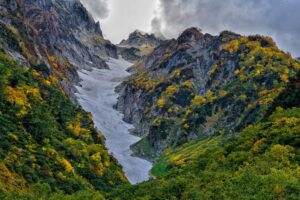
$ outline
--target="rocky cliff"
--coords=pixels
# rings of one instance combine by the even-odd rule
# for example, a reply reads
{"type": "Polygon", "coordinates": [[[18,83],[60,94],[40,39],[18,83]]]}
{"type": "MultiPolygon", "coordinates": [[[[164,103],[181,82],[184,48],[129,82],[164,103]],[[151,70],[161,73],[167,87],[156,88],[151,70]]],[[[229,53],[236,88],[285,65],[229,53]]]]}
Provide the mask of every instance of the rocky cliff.
{"type": "Polygon", "coordinates": [[[138,128],[134,131],[145,138],[132,147],[137,154],[153,160],[163,152],[168,147],[181,145],[189,140],[204,137],[209,137],[224,134],[233,135],[244,127],[261,119],[269,106],[273,104],[275,98],[288,81],[288,77],[292,76],[299,68],[299,63],[277,48],[275,44],[271,38],[260,36],[252,36],[246,37],[227,31],[222,32],[218,37],[207,34],[202,34],[196,27],[185,30],[177,39],[162,42],[152,53],[139,61],[139,65],[135,67],[137,72],[120,87],[121,94],[117,108],[125,114],[125,120],[134,124],[138,128]]]}
{"type": "Polygon", "coordinates": [[[0,0],[0,24],[1,28],[0,35],[0,42],[4,49],[16,59],[27,65],[35,65],[46,64],[59,81],[62,87],[73,100],[74,89],[73,85],[78,82],[77,69],[91,69],[91,67],[104,68],[108,67],[104,61],[108,57],[117,57],[116,47],[108,41],[103,38],[99,23],[96,23],[80,2],[79,0],[70,0],[66,1],[54,0],[0,0]]]}

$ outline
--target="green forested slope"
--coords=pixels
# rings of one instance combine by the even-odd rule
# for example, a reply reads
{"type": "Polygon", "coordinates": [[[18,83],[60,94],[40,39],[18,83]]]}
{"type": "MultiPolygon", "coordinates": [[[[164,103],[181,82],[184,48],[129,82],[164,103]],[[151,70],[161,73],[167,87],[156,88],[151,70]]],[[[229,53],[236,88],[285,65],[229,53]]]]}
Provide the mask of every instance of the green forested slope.
{"type": "MultiPolygon", "coordinates": [[[[109,155],[107,150],[104,145],[104,140],[102,134],[95,129],[93,124],[91,115],[87,113],[70,101],[58,86],[58,82],[49,72],[48,68],[43,64],[32,68],[28,68],[13,61],[11,57],[0,51],[0,196],[10,194],[16,192],[21,194],[25,194],[37,192],[38,196],[42,195],[42,190],[48,197],[48,193],[55,192],[70,194],[83,190],[91,190],[96,189],[101,192],[107,192],[117,185],[127,181],[120,167],[112,156],[109,155]]],[[[92,195],[89,191],[86,194],[92,195]]],[[[85,193],[77,193],[83,195],[85,193]]]]}
{"type": "Polygon", "coordinates": [[[270,109],[271,115],[265,118],[255,125],[251,125],[243,130],[235,137],[225,135],[197,141],[193,141],[178,148],[170,148],[164,154],[153,169],[152,172],[157,178],[133,187],[129,186],[116,189],[112,194],[112,199],[265,199],[299,199],[300,193],[300,120],[299,95],[299,86],[300,78],[298,73],[297,77],[292,79],[288,87],[275,100],[277,103],[270,109]]]}

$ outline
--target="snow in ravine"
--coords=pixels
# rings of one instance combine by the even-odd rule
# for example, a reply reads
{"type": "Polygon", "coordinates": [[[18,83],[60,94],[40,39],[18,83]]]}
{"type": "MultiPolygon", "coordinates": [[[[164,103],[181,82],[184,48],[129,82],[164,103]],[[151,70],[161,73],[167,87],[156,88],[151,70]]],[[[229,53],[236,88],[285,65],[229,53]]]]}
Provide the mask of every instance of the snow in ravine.
{"type": "Polygon", "coordinates": [[[130,182],[134,184],[147,180],[149,177],[149,171],[153,165],[150,162],[136,157],[131,156],[132,152],[129,146],[141,139],[130,134],[129,131],[133,126],[123,121],[123,115],[112,107],[117,103],[118,94],[115,91],[115,87],[121,83],[130,74],[125,70],[132,64],[122,59],[114,59],[110,58],[108,64],[110,69],[98,69],[94,68],[90,71],[83,70],[79,71],[79,75],[82,81],[80,83],[82,87],[77,87],[78,91],[77,96],[79,102],[85,110],[92,113],[94,122],[96,126],[104,135],[106,139],[106,145],[109,150],[122,166],[125,173],[130,182]]]}

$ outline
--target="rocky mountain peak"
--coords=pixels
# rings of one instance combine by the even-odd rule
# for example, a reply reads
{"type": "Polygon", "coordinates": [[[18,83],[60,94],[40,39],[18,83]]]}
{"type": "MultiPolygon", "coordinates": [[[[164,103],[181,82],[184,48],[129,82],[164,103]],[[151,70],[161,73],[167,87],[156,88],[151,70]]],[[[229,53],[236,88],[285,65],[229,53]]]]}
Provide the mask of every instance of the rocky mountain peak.
{"type": "Polygon", "coordinates": [[[52,18],[58,24],[62,27],[69,25],[67,28],[75,28],[80,29],[84,28],[84,29],[94,33],[102,36],[102,31],[101,31],[99,23],[96,23],[92,17],[81,3],[79,0],[69,0],[65,1],[57,0],[24,0],[22,6],[26,17],[32,19],[33,22],[39,22],[43,21],[42,19],[48,18],[52,18]],[[36,20],[36,17],[37,13],[39,18],[43,18],[40,20],[36,20]]]}
{"type": "Polygon", "coordinates": [[[236,33],[229,31],[225,30],[227,31],[223,31],[220,33],[220,37],[222,38],[235,39],[238,37],[240,37],[240,35],[236,33]]]}
{"type": "Polygon", "coordinates": [[[143,31],[136,29],[135,31],[130,34],[131,35],[146,35],[147,33],[143,31]]]}
{"type": "Polygon", "coordinates": [[[203,34],[200,32],[202,31],[197,28],[194,27],[190,28],[189,28],[184,31],[178,38],[178,43],[187,43],[189,42],[201,40],[203,38],[203,34]]]}
{"type": "Polygon", "coordinates": [[[122,40],[118,46],[118,51],[121,56],[126,59],[133,62],[138,60],[142,57],[148,55],[153,52],[154,49],[161,44],[164,40],[160,38],[157,37],[153,34],[146,33],[139,30],[136,30],[130,34],[129,35],[128,39],[124,40],[122,40]]]}
{"type": "Polygon", "coordinates": [[[158,38],[153,34],[146,33],[139,30],[136,30],[130,34],[129,35],[128,39],[124,40],[121,41],[120,45],[125,46],[129,46],[138,48],[144,46],[157,46],[161,43],[161,39],[158,38]]]}
{"type": "Polygon", "coordinates": [[[5,37],[0,38],[0,43],[6,51],[10,53],[15,59],[20,61],[29,65],[36,65],[44,63],[51,69],[61,82],[64,89],[69,96],[74,96],[73,85],[79,82],[79,78],[76,71],[77,69],[108,68],[105,60],[109,57],[117,58],[117,50],[115,46],[103,38],[102,32],[99,23],[96,22],[79,0],[9,0],[0,0],[0,28],[4,30],[1,32],[5,37]]]}

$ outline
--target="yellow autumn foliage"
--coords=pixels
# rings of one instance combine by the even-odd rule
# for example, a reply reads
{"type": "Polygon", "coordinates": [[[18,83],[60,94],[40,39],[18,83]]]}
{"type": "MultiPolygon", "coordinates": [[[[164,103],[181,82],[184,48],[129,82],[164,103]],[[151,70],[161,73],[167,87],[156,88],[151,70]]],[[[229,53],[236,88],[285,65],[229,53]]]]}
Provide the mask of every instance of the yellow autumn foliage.
{"type": "Polygon", "coordinates": [[[169,108],[168,111],[168,113],[173,113],[173,109],[171,108],[169,108]]]}
{"type": "Polygon", "coordinates": [[[168,86],[166,90],[166,94],[168,97],[172,97],[171,96],[179,91],[179,88],[173,85],[172,86],[168,86]]]}
{"type": "Polygon", "coordinates": [[[156,126],[160,126],[161,124],[161,119],[155,119],[153,122],[154,125],[156,126]]]}
{"type": "Polygon", "coordinates": [[[233,53],[237,51],[240,46],[241,42],[245,40],[246,39],[247,39],[246,37],[242,37],[238,40],[233,40],[229,42],[223,46],[223,49],[229,51],[229,53],[233,53]]]}
{"type": "Polygon", "coordinates": [[[73,134],[73,135],[78,136],[80,135],[81,130],[81,126],[79,122],[75,122],[77,123],[72,123],[67,126],[67,129],[71,131],[73,134]]]}
{"type": "Polygon", "coordinates": [[[282,118],[278,118],[273,122],[272,127],[280,127],[284,125],[293,126],[297,125],[300,121],[300,119],[295,117],[280,117],[282,118]]]}
{"type": "Polygon", "coordinates": [[[28,101],[27,97],[23,90],[19,88],[14,88],[10,86],[9,85],[6,89],[7,97],[7,101],[13,104],[15,104],[23,106],[28,106],[30,105],[28,101]]]}
{"type": "Polygon", "coordinates": [[[196,95],[192,101],[192,105],[197,107],[201,107],[205,102],[206,104],[206,99],[203,97],[199,95],[196,95]]]}
{"type": "Polygon", "coordinates": [[[280,77],[280,78],[283,82],[288,83],[289,82],[289,78],[288,74],[284,73],[285,74],[281,74],[280,77]]]}
{"type": "Polygon", "coordinates": [[[186,129],[189,129],[190,126],[186,123],[187,124],[185,124],[182,126],[186,129]]]}
{"type": "Polygon", "coordinates": [[[192,113],[192,110],[191,109],[187,109],[185,112],[185,116],[187,116],[192,113]]]}
{"type": "Polygon", "coordinates": [[[25,181],[17,174],[9,170],[5,164],[4,163],[0,163],[0,185],[1,189],[5,191],[6,190],[11,190],[12,188],[17,189],[25,186],[25,181]]]}
{"type": "Polygon", "coordinates": [[[105,167],[109,167],[110,166],[110,162],[109,161],[105,161],[104,163],[103,161],[103,166],[105,167]]]}
{"type": "Polygon", "coordinates": [[[174,78],[179,77],[181,73],[182,72],[178,69],[177,69],[172,73],[171,77],[174,78]]]}
{"type": "Polygon", "coordinates": [[[52,84],[53,83],[57,85],[59,85],[59,82],[55,76],[51,75],[49,76],[49,80],[52,84]]]}
{"type": "Polygon", "coordinates": [[[98,162],[102,161],[101,160],[101,157],[100,152],[98,152],[96,153],[91,156],[90,155],[91,160],[98,162]]]}
{"type": "Polygon", "coordinates": [[[252,152],[255,154],[259,153],[261,147],[261,143],[262,145],[264,141],[265,143],[266,139],[264,138],[261,139],[256,141],[253,146],[252,148],[252,152]]]}
{"type": "Polygon", "coordinates": [[[57,175],[58,178],[62,180],[66,180],[67,177],[61,172],[60,171],[57,175]]]}
{"type": "Polygon", "coordinates": [[[32,70],[32,75],[36,78],[41,78],[41,74],[37,71],[36,70],[32,70]]]}
{"type": "Polygon", "coordinates": [[[61,163],[64,167],[66,172],[70,173],[74,173],[74,169],[70,162],[68,160],[64,159],[63,159],[61,163]]]}
{"type": "Polygon", "coordinates": [[[28,94],[32,96],[35,100],[37,100],[41,101],[42,99],[40,94],[40,90],[37,88],[24,85],[25,86],[21,86],[25,89],[26,94],[28,94]]]}
{"type": "Polygon", "coordinates": [[[104,174],[104,172],[102,168],[103,167],[92,167],[95,173],[101,176],[105,175],[104,174]]]}
{"type": "Polygon", "coordinates": [[[50,86],[51,84],[51,82],[49,80],[45,79],[42,80],[42,81],[45,85],[50,86]]]}
{"type": "Polygon", "coordinates": [[[206,100],[209,102],[211,102],[216,99],[216,98],[211,90],[208,90],[206,93],[206,100]]]}
{"type": "Polygon", "coordinates": [[[164,97],[160,98],[157,102],[157,104],[159,108],[163,108],[164,107],[166,103],[166,99],[164,97]]]}
{"type": "Polygon", "coordinates": [[[265,97],[267,98],[264,98],[258,101],[260,102],[257,102],[261,105],[263,105],[272,104],[274,101],[274,99],[270,97],[265,97]]]}
{"type": "Polygon", "coordinates": [[[57,60],[55,56],[48,56],[48,60],[50,63],[54,68],[58,68],[57,60]]]}
{"type": "Polygon", "coordinates": [[[225,97],[228,93],[228,92],[224,90],[220,90],[219,93],[220,98],[221,97],[225,97]]]}
{"type": "Polygon", "coordinates": [[[126,176],[122,173],[118,171],[116,172],[118,176],[121,180],[122,181],[126,181],[127,180],[126,176]]]}
{"type": "Polygon", "coordinates": [[[186,87],[190,89],[194,88],[193,87],[193,85],[190,81],[186,81],[182,83],[182,86],[186,87]]]}
{"type": "Polygon", "coordinates": [[[19,139],[17,135],[13,133],[9,133],[8,135],[12,140],[16,141],[20,140],[19,139]]]}

